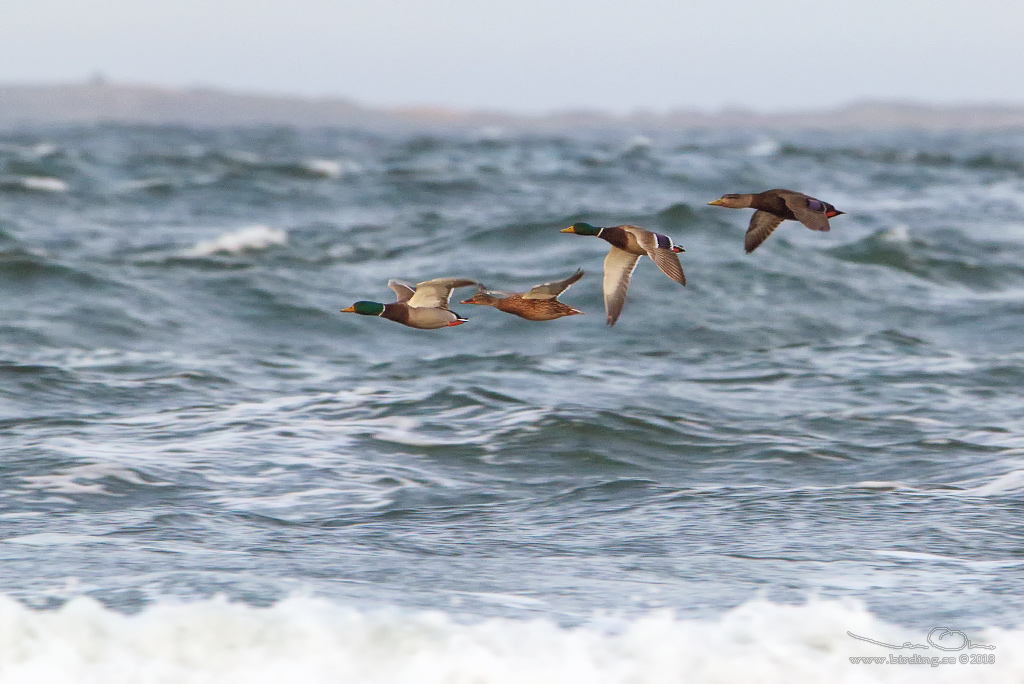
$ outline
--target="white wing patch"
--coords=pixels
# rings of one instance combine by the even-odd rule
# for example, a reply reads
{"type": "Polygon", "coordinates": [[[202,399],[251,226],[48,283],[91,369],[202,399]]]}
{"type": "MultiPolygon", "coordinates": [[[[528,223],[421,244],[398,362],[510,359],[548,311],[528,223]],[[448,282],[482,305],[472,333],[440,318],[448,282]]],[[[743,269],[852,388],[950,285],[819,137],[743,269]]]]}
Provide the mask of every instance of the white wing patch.
{"type": "Polygon", "coordinates": [[[614,325],[621,313],[632,274],[638,264],[639,256],[614,247],[609,252],[604,263],[603,291],[608,325],[614,325]]]}
{"type": "Polygon", "coordinates": [[[441,278],[417,283],[414,295],[407,302],[410,307],[435,308],[442,308],[447,309],[451,294],[454,288],[477,285],[476,281],[458,278],[441,278]]]}

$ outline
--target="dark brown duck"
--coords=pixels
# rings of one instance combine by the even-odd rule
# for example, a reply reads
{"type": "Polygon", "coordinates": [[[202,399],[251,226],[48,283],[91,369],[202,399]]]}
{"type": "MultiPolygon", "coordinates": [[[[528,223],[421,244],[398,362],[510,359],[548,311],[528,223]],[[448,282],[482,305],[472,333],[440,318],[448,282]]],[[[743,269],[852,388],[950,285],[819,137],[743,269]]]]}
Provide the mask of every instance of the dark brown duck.
{"type": "Polygon", "coordinates": [[[828,219],[846,213],[838,210],[831,204],[798,192],[784,189],[773,189],[755,194],[728,194],[708,204],[730,208],[753,208],[757,210],[753,215],[745,239],[745,247],[747,254],[755,250],[785,220],[798,220],[810,229],[820,231],[829,231],[830,227],[828,219]]]}

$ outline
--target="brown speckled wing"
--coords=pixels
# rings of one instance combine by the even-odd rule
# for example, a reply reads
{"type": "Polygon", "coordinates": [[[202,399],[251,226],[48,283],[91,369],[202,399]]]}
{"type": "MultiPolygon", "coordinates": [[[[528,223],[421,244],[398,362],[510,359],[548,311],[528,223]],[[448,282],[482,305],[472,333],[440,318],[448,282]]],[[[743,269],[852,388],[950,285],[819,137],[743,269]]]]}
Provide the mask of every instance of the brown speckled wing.
{"type": "Polygon", "coordinates": [[[608,325],[614,325],[622,310],[631,276],[639,260],[639,256],[614,247],[609,252],[604,263],[603,291],[608,325]]]}
{"type": "Polygon", "coordinates": [[[453,288],[477,285],[477,281],[460,278],[439,278],[418,283],[414,294],[407,302],[410,307],[435,308],[442,308],[447,309],[453,288]]]}
{"type": "Polygon", "coordinates": [[[406,284],[396,280],[388,280],[388,286],[397,294],[397,302],[407,302],[415,293],[415,289],[406,284]]]}
{"type": "Polygon", "coordinates": [[[810,229],[820,231],[829,231],[830,227],[826,214],[827,210],[823,202],[799,193],[783,194],[783,198],[787,206],[801,223],[810,229]]]}
{"type": "Polygon", "coordinates": [[[563,280],[539,285],[532,288],[521,297],[524,299],[554,299],[584,275],[584,271],[578,269],[573,275],[563,280]]]}
{"type": "Polygon", "coordinates": [[[745,249],[748,254],[753,251],[768,238],[773,231],[785,220],[781,217],[762,210],[757,210],[752,216],[748,230],[745,237],[745,249]]]}

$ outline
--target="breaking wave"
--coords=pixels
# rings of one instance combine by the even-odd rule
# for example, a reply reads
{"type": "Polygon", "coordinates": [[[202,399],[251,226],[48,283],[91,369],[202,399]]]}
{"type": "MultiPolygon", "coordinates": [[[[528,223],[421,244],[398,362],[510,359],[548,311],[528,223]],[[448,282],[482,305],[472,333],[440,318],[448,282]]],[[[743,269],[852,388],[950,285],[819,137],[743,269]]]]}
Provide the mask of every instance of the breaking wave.
{"type": "Polygon", "coordinates": [[[8,598],[0,598],[0,668],[5,684],[101,682],[108,684],[147,682],[152,684],[309,682],[518,684],[525,682],[628,684],[751,682],[917,682],[1017,682],[1024,674],[1024,631],[989,629],[969,633],[971,643],[996,647],[944,650],[927,644],[927,635],[879,621],[860,603],[813,600],[803,605],[784,605],[761,601],[749,602],[714,619],[684,619],[666,610],[635,618],[599,616],[582,626],[564,627],[544,619],[467,621],[438,611],[411,613],[394,609],[354,609],[320,599],[293,597],[262,609],[216,599],[190,604],[159,602],[132,616],[114,612],[87,598],[75,598],[57,610],[32,610],[8,598]],[[891,656],[917,657],[915,663],[887,662],[891,656]],[[979,663],[959,663],[960,655],[984,657],[979,663]],[[902,651],[905,643],[921,644],[924,648],[902,651]],[[863,639],[900,646],[894,650],[863,639]],[[937,660],[954,656],[955,662],[937,660]]]}

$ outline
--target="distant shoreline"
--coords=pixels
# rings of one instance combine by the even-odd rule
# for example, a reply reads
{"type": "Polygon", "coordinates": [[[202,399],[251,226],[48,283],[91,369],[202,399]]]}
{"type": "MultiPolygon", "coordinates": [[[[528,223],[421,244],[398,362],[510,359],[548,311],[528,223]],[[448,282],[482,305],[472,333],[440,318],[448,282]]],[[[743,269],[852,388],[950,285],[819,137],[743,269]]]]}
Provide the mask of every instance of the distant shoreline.
{"type": "Polygon", "coordinates": [[[107,123],[217,127],[275,125],[302,127],[350,127],[368,129],[444,130],[489,127],[521,131],[624,130],[656,132],[693,129],[812,130],[1003,130],[1024,129],[1024,105],[935,105],[879,101],[861,102],[828,110],[784,113],[765,113],[733,109],[710,112],[683,110],[660,113],[638,113],[622,116],[588,110],[566,111],[535,115],[423,107],[393,108],[372,108],[339,98],[306,98],[236,92],[207,88],[170,88],[109,83],[100,79],[84,83],[47,85],[0,85],[0,129],[58,125],[83,125],[107,123]]]}

